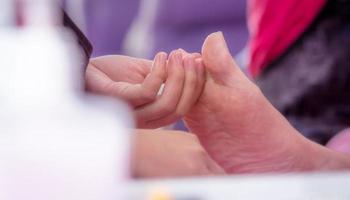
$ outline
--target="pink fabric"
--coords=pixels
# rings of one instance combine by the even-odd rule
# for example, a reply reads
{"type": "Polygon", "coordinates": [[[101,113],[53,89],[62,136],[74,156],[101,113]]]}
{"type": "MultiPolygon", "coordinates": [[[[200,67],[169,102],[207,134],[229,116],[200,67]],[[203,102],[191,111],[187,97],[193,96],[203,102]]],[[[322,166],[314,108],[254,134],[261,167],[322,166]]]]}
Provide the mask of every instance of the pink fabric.
{"type": "Polygon", "coordinates": [[[248,11],[248,20],[251,37],[250,46],[250,55],[249,70],[254,77],[258,76],[265,67],[272,61],[280,56],[306,29],[310,25],[326,3],[326,0],[249,0],[248,11]]]}

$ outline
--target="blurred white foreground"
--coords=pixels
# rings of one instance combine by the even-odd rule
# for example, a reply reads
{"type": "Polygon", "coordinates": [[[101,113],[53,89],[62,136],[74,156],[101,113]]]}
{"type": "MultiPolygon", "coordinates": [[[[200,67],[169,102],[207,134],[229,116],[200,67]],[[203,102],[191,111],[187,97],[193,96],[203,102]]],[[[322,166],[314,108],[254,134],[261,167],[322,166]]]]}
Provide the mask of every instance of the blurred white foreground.
{"type": "Polygon", "coordinates": [[[36,8],[32,5],[27,13],[34,17],[27,21],[30,26],[18,28],[4,22],[7,26],[0,27],[0,200],[47,200],[59,199],[64,200],[91,199],[97,200],[106,199],[123,199],[122,193],[128,172],[128,164],[129,136],[125,128],[131,125],[129,113],[125,105],[107,99],[83,94],[82,90],[83,69],[81,65],[82,61],[82,55],[73,37],[69,32],[54,26],[50,27],[50,22],[43,20],[46,12],[41,12],[45,7],[36,8]]]}
{"type": "Polygon", "coordinates": [[[144,181],[136,182],[129,185],[129,195],[128,199],[133,200],[147,199],[152,200],[350,200],[350,173],[342,173],[320,174],[301,174],[279,175],[260,175],[238,176],[231,176],[220,178],[178,179],[180,180],[144,181]]]}

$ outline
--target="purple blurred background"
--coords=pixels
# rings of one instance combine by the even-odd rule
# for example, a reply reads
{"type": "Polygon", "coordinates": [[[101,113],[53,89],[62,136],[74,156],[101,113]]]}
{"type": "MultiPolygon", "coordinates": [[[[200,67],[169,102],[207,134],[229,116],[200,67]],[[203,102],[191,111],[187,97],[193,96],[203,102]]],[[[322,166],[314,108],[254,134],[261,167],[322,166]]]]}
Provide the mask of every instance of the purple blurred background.
{"type": "MultiPolygon", "coordinates": [[[[225,35],[232,53],[236,55],[245,47],[248,37],[248,32],[246,24],[246,0],[221,0],[213,2],[212,0],[123,0],[86,0],[85,5],[86,30],[88,37],[94,45],[94,51],[93,56],[98,56],[110,54],[127,54],[139,57],[152,58],[157,52],[162,51],[168,52],[178,48],[182,48],[190,52],[200,52],[202,44],[206,36],[213,32],[219,31],[223,31],[225,35]],[[134,50],[136,45],[145,47],[140,53],[134,50]],[[124,49],[126,37],[129,41],[129,46],[128,51],[124,49]]],[[[175,125],[175,129],[186,130],[184,124],[180,122],[175,125]]]]}
{"type": "MultiPolygon", "coordinates": [[[[156,3],[155,16],[149,23],[149,27],[152,31],[148,37],[151,37],[153,42],[146,45],[152,46],[144,57],[151,57],[155,53],[159,51],[164,51],[168,52],[172,50],[180,47],[190,51],[199,52],[204,39],[209,33],[217,31],[223,31],[227,38],[231,51],[235,54],[239,52],[245,45],[248,37],[248,32],[246,26],[246,0],[222,0],[213,2],[212,0],[160,0],[156,3]]],[[[87,34],[94,46],[94,56],[123,53],[123,42],[125,39],[133,21],[137,18],[141,1],[139,0],[86,0],[85,8],[87,34]]],[[[149,0],[145,0],[146,5],[149,0]]]]}
{"type": "Polygon", "coordinates": [[[132,22],[138,11],[139,4],[139,0],[86,0],[85,8],[86,28],[88,37],[92,42],[94,47],[94,51],[93,56],[99,56],[109,54],[117,54],[122,52],[122,43],[132,22]]]}
{"type": "Polygon", "coordinates": [[[245,46],[248,36],[248,32],[246,26],[246,0],[223,0],[215,1],[215,3],[211,0],[161,0],[159,5],[155,23],[155,40],[154,53],[161,50],[170,51],[175,48],[183,48],[189,51],[198,52],[200,51],[203,41],[208,34],[218,31],[223,31],[230,45],[232,53],[236,54],[245,46]]]}

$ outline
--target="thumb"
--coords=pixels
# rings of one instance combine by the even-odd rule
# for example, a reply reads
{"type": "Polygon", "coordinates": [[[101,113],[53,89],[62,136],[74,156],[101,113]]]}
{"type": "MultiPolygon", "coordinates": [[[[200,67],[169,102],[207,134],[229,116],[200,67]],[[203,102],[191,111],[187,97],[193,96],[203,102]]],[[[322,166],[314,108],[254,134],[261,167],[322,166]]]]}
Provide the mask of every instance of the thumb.
{"type": "Polygon", "coordinates": [[[242,73],[230,53],[222,32],[217,32],[209,35],[206,39],[203,45],[202,50],[202,56],[204,64],[209,75],[213,80],[219,84],[228,84],[232,79],[237,72],[242,73]]]}

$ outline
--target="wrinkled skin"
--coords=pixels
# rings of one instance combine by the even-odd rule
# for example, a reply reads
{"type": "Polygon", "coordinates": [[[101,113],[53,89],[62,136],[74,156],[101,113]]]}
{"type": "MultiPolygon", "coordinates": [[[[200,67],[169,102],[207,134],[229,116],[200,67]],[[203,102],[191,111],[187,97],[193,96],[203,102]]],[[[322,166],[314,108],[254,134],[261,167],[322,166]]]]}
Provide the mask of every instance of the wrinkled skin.
{"type": "MultiPolygon", "coordinates": [[[[198,55],[186,56],[179,50],[172,53],[166,61],[166,55],[159,54],[153,62],[127,57],[98,58],[90,63],[86,75],[88,88],[92,91],[125,99],[134,107],[139,127],[156,128],[166,125],[185,115],[185,121],[192,133],[196,134],[204,148],[215,161],[228,173],[292,172],[301,171],[350,169],[350,159],[349,155],[333,151],[311,142],[299,134],[287,121],[267,100],[256,85],[249,80],[241,71],[230,54],[221,33],[214,33],[207,38],[203,46],[201,59],[198,55]],[[164,91],[159,97],[158,92],[162,83],[166,83],[164,91]],[[204,77],[204,68],[206,72],[206,81],[204,77]]],[[[159,170],[164,166],[174,165],[173,175],[195,174],[192,167],[181,167],[178,162],[172,162],[172,158],[168,160],[170,152],[164,154],[162,146],[155,145],[169,142],[169,146],[175,151],[182,152],[182,161],[187,160],[186,155],[193,159],[199,155],[191,150],[190,146],[198,146],[199,142],[193,142],[189,145],[182,146],[180,140],[165,135],[161,142],[157,135],[150,137],[144,137],[139,144],[152,144],[157,141],[154,145],[148,146],[137,160],[141,160],[157,164],[150,164],[159,168],[148,167],[135,170],[146,176],[167,176],[166,172],[159,170]],[[148,156],[156,160],[147,160],[148,156]],[[157,170],[161,174],[154,174],[157,170]]],[[[205,166],[206,159],[201,159],[200,164],[194,166],[205,166]]],[[[144,167],[149,165],[136,165],[144,167]]]]}
{"type": "Polygon", "coordinates": [[[157,54],[153,62],[151,61],[124,56],[107,56],[95,58],[91,60],[87,68],[85,77],[87,89],[92,92],[123,99],[133,107],[138,128],[156,128],[168,125],[175,122],[185,115],[196,102],[202,90],[205,80],[203,67],[197,59],[201,55],[195,54],[189,54],[183,50],[174,50],[168,57],[167,54],[162,52],[157,54]],[[164,83],[164,89],[161,94],[159,93],[164,83]]]}
{"type": "Polygon", "coordinates": [[[346,155],[337,153],[313,143],[300,135],[287,121],[265,98],[257,86],[248,79],[238,67],[229,52],[222,33],[214,33],[208,37],[204,43],[202,51],[202,58],[208,75],[203,92],[198,102],[185,118],[186,123],[192,133],[197,135],[211,156],[229,173],[287,172],[296,171],[323,170],[345,168],[350,167],[349,159],[346,155]]]}
{"type": "MultiPolygon", "coordinates": [[[[182,50],[176,50],[171,53],[169,57],[164,53],[158,53],[153,62],[151,61],[124,56],[107,56],[96,58],[91,60],[86,71],[86,85],[88,90],[92,92],[104,95],[123,99],[133,107],[138,127],[147,128],[156,128],[173,123],[187,113],[196,102],[201,93],[205,79],[204,67],[201,63],[200,54],[189,54],[182,50]],[[163,82],[164,88],[162,95],[158,94],[163,82]]],[[[207,153],[200,143],[197,137],[191,134],[164,130],[134,130],[138,133],[134,135],[132,161],[132,172],[135,178],[157,178],[187,176],[222,175],[225,173],[223,169],[217,165],[207,153]]]]}

